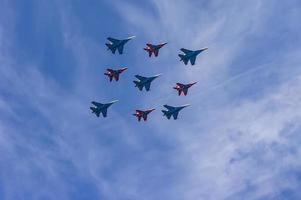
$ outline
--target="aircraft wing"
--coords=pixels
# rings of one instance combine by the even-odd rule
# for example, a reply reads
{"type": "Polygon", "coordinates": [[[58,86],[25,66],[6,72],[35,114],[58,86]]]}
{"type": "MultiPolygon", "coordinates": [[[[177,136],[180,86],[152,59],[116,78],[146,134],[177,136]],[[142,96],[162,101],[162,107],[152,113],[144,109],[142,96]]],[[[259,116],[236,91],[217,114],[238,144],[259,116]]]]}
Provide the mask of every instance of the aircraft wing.
{"type": "Polygon", "coordinates": [[[151,83],[149,82],[150,83],[146,83],[145,86],[146,91],[149,91],[150,89],[151,83]]]}
{"type": "Polygon", "coordinates": [[[159,50],[157,49],[154,50],[155,57],[157,57],[159,52],[159,50]]]}
{"type": "Polygon", "coordinates": [[[150,109],[148,110],[144,111],[148,114],[156,109],[150,109]]]}
{"type": "Polygon", "coordinates": [[[167,105],[165,105],[163,106],[169,110],[173,110],[174,108],[174,107],[167,105]]]}
{"type": "Polygon", "coordinates": [[[138,88],[141,92],[143,89],[143,85],[139,85],[138,88]]]}
{"type": "Polygon", "coordinates": [[[188,62],[188,60],[187,56],[182,54],[179,54],[177,55],[181,58],[180,61],[183,61],[186,66],[188,62]]]}
{"type": "Polygon", "coordinates": [[[103,109],[101,110],[103,117],[107,117],[107,109],[103,109]]]}
{"type": "Polygon", "coordinates": [[[90,102],[95,106],[98,107],[102,107],[104,105],[102,104],[94,101],[90,102]]]}
{"type": "Polygon", "coordinates": [[[112,73],[114,73],[114,70],[109,68],[106,69],[106,70],[112,73]]]}
{"type": "Polygon", "coordinates": [[[120,40],[109,37],[107,38],[110,42],[115,43],[119,42],[120,40]]]}
{"type": "Polygon", "coordinates": [[[116,51],[116,47],[113,47],[109,49],[111,50],[114,55],[116,51]]]}
{"type": "Polygon", "coordinates": [[[123,49],[124,45],[120,45],[119,47],[118,45],[118,50],[119,54],[123,54],[123,49]]]}
{"type": "Polygon", "coordinates": [[[126,39],[126,40],[130,40],[135,38],[137,36],[131,36],[126,39]]]}
{"type": "Polygon", "coordinates": [[[114,74],[114,77],[117,82],[119,79],[119,74],[114,74]]]}
{"type": "Polygon", "coordinates": [[[196,60],[196,56],[192,56],[191,58],[190,56],[190,61],[191,65],[194,65],[196,60]]]}
{"type": "Polygon", "coordinates": [[[171,115],[169,111],[163,110],[162,111],[164,115],[162,115],[167,117],[167,119],[170,119],[171,115]]]}
{"type": "Polygon", "coordinates": [[[135,75],[135,77],[141,81],[145,80],[147,78],[139,75],[135,75]]]}
{"type": "Polygon", "coordinates": [[[168,43],[162,43],[157,46],[160,48],[161,48],[168,43]]]}
{"type": "Polygon", "coordinates": [[[146,45],[151,48],[153,48],[153,45],[149,43],[146,44],[146,45]]]}
{"type": "Polygon", "coordinates": [[[193,51],[185,49],[186,48],[181,48],[180,50],[186,54],[190,54],[189,53],[193,52],[193,51]]]}
{"type": "Polygon", "coordinates": [[[188,88],[183,88],[183,92],[186,97],[188,90],[188,88]]]}
{"type": "Polygon", "coordinates": [[[91,111],[92,109],[92,113],[94,113],[98,118],[100,114],[100,110],[94,107],[90,107],[91,111]]]}
{"type": "Polygon", "coordinates": [[[174,112],[176,113],[173,113],[173,118],[176,120],[178,116],[178,112],[174,112]]]}

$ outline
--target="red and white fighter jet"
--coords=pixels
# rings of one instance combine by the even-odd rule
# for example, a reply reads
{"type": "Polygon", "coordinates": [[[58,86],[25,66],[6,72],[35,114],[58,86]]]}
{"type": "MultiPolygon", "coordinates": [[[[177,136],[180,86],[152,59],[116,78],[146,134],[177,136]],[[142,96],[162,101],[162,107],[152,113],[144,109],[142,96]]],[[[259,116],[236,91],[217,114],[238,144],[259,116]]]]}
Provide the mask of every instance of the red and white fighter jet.
{"type": "Polygon", "coordinates": [[[141,119],[142,117],[144,121],[147,121],[147,118],[148,114],[155,110],[156,109],[149,109],[147,110],[136,110],[136,111],[133,115],[137,117],[138,121],[142,120],[141,119]]]}
{"type": "Polygon", "coordinates": [[[113,79],[114,78],[117,82],[119,79],[119,74],[120,74],[124,71],[128,69],[127,67],[123,67],[125,68],[118,69],[116,70],[108,68],[107,71],[103,74],[106,75],[109,77],[110,83],[113,79]]]}
{"type": "Polygon", "coordinates": [[[188,89],[193,85],[197,83],[198,82],[192,82],[194,83],[184,84],[180,83],[176,83],[176,86],[172,88],[175,89],[178,91],[178,95],[180,96],[182,92],[185,96],[186,96],[188,92],[188,89]]]}
{"type": "Polygon", "coordinates": [[[147,47],[143,49],[149,53],[149,57],[153,56],[152,55],[153,52],[156,58],[157,57],[159,52],[159,49],[163,47],[163,46],[167,44],[168,43],[163,43],[156,45],[152,45],[154,44],[147,43],[147,45],[146,43],[147,47]]]}

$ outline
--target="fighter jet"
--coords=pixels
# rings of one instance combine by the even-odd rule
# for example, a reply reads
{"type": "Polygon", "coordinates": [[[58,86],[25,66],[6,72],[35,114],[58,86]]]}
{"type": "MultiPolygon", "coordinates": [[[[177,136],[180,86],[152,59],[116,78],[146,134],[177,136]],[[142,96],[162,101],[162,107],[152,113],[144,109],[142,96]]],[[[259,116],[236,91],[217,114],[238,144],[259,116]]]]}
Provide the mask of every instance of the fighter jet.
{"type": "Polygon", "coordinates": [[[108,68],[107,70],[108,71],[103,74],[106,75],[109,77],[110,83],[113,79],[114,78],[117,82],[119,79],[119,74],[120,74],[124,71],[128,69],[127,67],[123,67],[125,68],[118,69],[116,70],[108,68]]]}
{"type": "Polygon", "coordinates": [[[142,117],[144,121],[147,121],[147,118],[148,114],[155,110],[156,109],[149,109],[147,110],[136,110],[136,111],[133,115],[137,117],[139,122],[140,121],[142,117]]]}
{"type": "Polygon", "coordinates": [[[180,107],[175,107],[167,105],[164,105],[165,108],[167,108],[167,110],[162,110],[163,114],[163,116],[166,116],[168,120],[169,119],[170,119],[172,115],[175,121],[176,120],[178,116],[179,111],[188,106],[190,105],[188,103],[187,105],[179,106],[180,107]]]}
{"type": "Polygon", "coordinates": [[[183,61],[186,66],[188,63],[189,60],[192,66],[193,64],[194,66],[196,59],[197,55],[204,51],[208,49],[209,48],[202,48],[204,49],[194,51],[185,49],[183,48],[179,49],[183,52],[185,53],[183,54],[178,54],[178,56],[182,59],[179,61],[183,61]]]}
{"type": "Polygon", "coordinates": [[[135,87],[139,87],[138,88],[141,92],[144,86],[145,88],[145,90],[148,91],[150,90],[151,82],[161,75],[162,74],[160,74],[150,77],[144,77],[139,75],[135,75],[135,76],[138,80],[139,81],[135,80],[133,82],[135,83],[135,87]]]}
{"type": "Polygon", "coordinates": [[[143,49],[148,52],[150,58],[152,55],[153,52],[156,58],[157,57],[159,52],[159,49],[163,47],[163,46],[167,44],[168,43],[163,43],[156,45],[151,44],[147,43],[147,45],[146,43],[147,47],[143,49]]]}
{"type": "Polygon", "coordinates": [[[180,83],[176,83],[176,86],[174,87],[172,87],[178,91],[178,95],[180,96],[182,92],[185,96],[186,96],[188,92],[188,89],[193,85],[197,83],[198,82],[192,82],[194,83],[184,84],[180,83]]]}
{"type": "Polygon", "coordinates": [[[117,100],[113,100],[115,101],[112,101],[108,103],[106,103],[104,104],[93,101],[91,103],[95,106],[97,107],[90,107],[90,108],[92,111],[93,114],[94,112],[96,116],[99,117],[100,113],[101,112],[103,116],[103,117],[107,117],[107,109],[113,104],[119,101],[117,100]]]}
{"type": "Polygon", "coordinates": [[[116,50],[117,49],[119,53],[119,54],[123,54],[123,49],[125,44],[130,40],[136,37],[134,36],[132,36],[125,39],[121,39],[123,40],[116,39],[109,37],[106,39],[109,40],[109,43],[106,43],[106,46],[109,48],[106,50],[111,50],[114,55],[116,50]]]}

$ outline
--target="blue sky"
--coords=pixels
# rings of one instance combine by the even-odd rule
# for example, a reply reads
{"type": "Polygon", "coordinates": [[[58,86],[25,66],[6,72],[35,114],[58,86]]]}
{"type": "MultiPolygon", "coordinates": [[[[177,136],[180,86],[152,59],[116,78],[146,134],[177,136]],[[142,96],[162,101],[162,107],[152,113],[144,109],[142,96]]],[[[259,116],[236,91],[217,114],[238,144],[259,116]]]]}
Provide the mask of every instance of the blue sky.
{"type": "Polygon", "coordinates": [[[301,50],[300,1],[253,0],[241,1],[237,0],[187,1],[175,0],[129,1],[30,0],[26,1],[2,0],[0,11],[0,199],[11,200],[38,200],[42,199],[83,200],[91,199],[126,200],[202,200],[238,200],[301,199],[301,135],[301,68],[301,50]],[[108,36],[124,38],[133,35],[138,36],[127,44],[123,55],[112,55],[104,45],[108,36]],[[182,47],[189,49],[208,47],[208,51],[199,56],[195,66],[183,66],[177,55],[182,47]],[[115,99],[121,100],[109,109],[107,119],[97,118],[91,114],[89,107],[92,100],[106,102],[115,99]],[[154,82],[150,92],[139,92],[132,82],[135,74],[150,76],[159,73],[164,74],[154,82]],[[160,111],[163,104],[178,105],[187,103],[192,105],[181,112],[177,121],[164,119],[160,111]],[[106,67],[129,67],[118,83],[109,83],[103,73],[106,67]],[[146,42],[156,43],[168,42],[158,57],[149,59],[146,52],[142,50],[146,42]],[[185,82],[198,81],[186,97],[179,97],[172,88],[176,82],[185,82]],[[150,114],[148,123],[138,123],[131,113],[137,108],[145,109],[155,107],[156,111],[150,114]]]}

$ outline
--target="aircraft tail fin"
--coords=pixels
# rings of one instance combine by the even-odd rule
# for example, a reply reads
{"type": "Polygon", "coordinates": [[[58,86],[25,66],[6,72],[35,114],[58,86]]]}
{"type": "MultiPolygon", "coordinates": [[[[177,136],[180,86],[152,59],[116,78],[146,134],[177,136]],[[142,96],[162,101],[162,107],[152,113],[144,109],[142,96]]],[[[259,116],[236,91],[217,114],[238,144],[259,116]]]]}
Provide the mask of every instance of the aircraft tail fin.
{"type": "Polygon", "coordinates": [[[166,116],[168,120],[169,118],[170,120],[171,116],[170,112],[166,111],[167,110],[162,110],[163,114],[163,116],[166,116]]]}
{"type": "Polygon", "coordinates": [[[98,118],[100,113],[99,109],[98,109],[94,107],[90,107],[90,108],[93,114],[94,113],[98,118]]]}
{"type": "Polygon", "coordinates": [[[109,74],[108,73],[104,73],[104,75],[108,76],[110,83],[112,81],[113,77],[109,74]]]}
{"type": "Polygon", "coordinates": [[[113,47],[113,44],[108,43],[104,44],[108,47],[107,50],[111,50],[113,54],[115,54],[116,48],[117,47],[113,47]]]}
{"type": "Polygon", "coordinates": [[[150,49],[146,48],[143,49],[148,52],[149,57],[153,56],[152,55],[152,51],[150,49]]]}
{"type": "Polygon", "coordinates": [[[109,48],[107,50],[111,49],[113,45],[109,43],[104,44],[109,48]]]}
{"type": "Polygon", "coordinates": [[[135,83],[135,87],[139,87],[137,88],[141,91],[143,89],[143,85],[138,81],[134,80],[133,82],[135,83]]]}
{"type": "Polygon", "coordinates": [[[183,61],[186,66],[188,62],[188,60],[186,56],[182,54],[178,54],[178,56],[182,59],[179,61],[183,61]]]}

